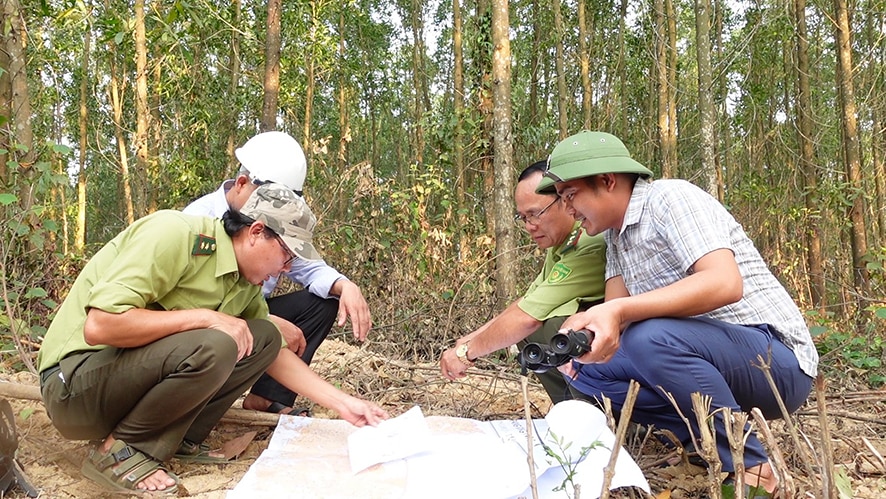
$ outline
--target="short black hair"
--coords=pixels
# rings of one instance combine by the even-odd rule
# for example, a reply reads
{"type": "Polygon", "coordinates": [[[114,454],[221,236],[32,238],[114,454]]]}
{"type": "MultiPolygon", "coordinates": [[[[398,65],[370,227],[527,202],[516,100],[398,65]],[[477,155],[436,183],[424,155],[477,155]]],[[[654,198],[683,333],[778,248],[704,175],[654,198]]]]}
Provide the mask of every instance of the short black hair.
{"type": "MultiPolygon", "coordinates": [[[[252,225],[256,220],[239,212],[238,210],[228,209],[223,215],[221,219],[223,223],[224,230],[228,236],[233,237],[242,230],[252,225]]],[[[276,237],[277,233],[265,225],[264,232],[266,237],[276,237]]]]}
{"type": "Polygon", "coordinates": [[[517,182],[522,181],[529,177],[533,174],[537,172],[544,174],[547,169],[547,163],[546,159],[541,161],[537,161],[531,164],[524,169],[519,175],[517,182]]]}

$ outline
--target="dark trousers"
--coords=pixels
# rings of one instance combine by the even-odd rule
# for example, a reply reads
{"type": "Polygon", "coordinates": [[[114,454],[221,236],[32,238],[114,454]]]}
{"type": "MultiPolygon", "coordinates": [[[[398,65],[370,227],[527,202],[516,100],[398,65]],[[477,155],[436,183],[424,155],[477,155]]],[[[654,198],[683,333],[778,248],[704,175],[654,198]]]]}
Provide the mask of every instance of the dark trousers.
{"type": "Polygon", "coordinates": [[[280,352],[280,339],[278,330],[268,320],[249,320],[248,325],[253,337],[253,352],[237,362],[237,346],[230,336],[215,329],[200,329],[171,335],[144,346],[135,348],[113,348],[72,354],[61,361],[58,367],[45,370],[41,384],[45,407],[56,428],[65,438],[81,440],[101,440],[110,435],[161,461],[170,459],[184,439],[201,443],[233,403],[270,365],[280,352]]]}
{"type": "MultiPolygon", "coordinates": [[[[310,364],[315,352],[328,335],[337,316],[339,301],[333,298],[324,299],[313,294],[306,290],[301,290],[296,292],[277,296],[267,300],[269,308],[271,314],[278,316],[296,325],[303,331],[306,341],[306,348],[301,357],[306,364],[310,364]]],[[[263,374],[256,383],[252,386],[251,393],[274,402],[278,402],[288,407],[293,405],[297,395],[279,383],[267,374],[263,374]]]]}
{"type": "MultiPolygon", "coordinates": [[[[691,442],[688,428],[664,393],[672,393],[679,408],[689,420],[694,437],[699,437],[698,423],[691,403],[691,394],[697,392],[710,396],[719,457],[725,471],[735,471],[727,437],[721,408],[728,407],[734,412],[747,411],[757,406],[767,419],[782,417],[776,399],[762,369],[758,368],[758,356],[768,363],[778,391],[788,411],[793,413],[804,403],[812,388],[812,378],[802,372],[792,351],[771,332],[768,326],[742,326],[706,318],[656,318],[632,324],[622,334],[620,348],[608,363],[582,365],[578,376],[571,386],[594,398],[610,397],[614,410],[621,411],[630,379],[637,380],[641,386],[631,419],[636,422],[672,431],[685,445],[691,442]]],[[[768,461],[768,457],[755,434],[751,434],[747,439],[744,451],[744,466],[749,467],[768,461]]]]}

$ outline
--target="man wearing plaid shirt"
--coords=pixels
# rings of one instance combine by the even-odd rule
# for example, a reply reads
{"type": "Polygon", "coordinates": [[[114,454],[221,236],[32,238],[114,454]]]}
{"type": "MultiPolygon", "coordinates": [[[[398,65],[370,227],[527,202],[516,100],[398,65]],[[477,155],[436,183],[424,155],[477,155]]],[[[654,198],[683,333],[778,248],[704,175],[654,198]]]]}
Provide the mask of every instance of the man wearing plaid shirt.
{"type": "MultiPolygon", "coordinates": [[[[605,302],[566,319],[563,328],[587,329],[595,333],[591,351],[561,369],[574,379],[572,387],[593,398],[609,397],[618,411],[622,407],[630,380],[637,380],[641,388],[631,416],[634,421],[674,432],[687,446],[692,440],[689,430],[666,394],[670,394],[699,437],[690,394],[697,392],[710,396],[719,456],[725,472],[735,471],[721,410],[748,411],[757,406],[767,418],[780,418],[779,396],[791,413],[805,402],[817,371],[818,355],[800,310],[772,273],[740,225],[716,199],[687,181],[672,179],[651,181],[652,171],[631,158],[624,144],[611,134],[585,131],[569,137],[554,148],[539,192],[557,192],[589,235],[603,233],[607,244],[605,302]],[[758,359],[768,364],[779,393],[774,396],[758,359]]],[[[744,448],[745,482],[771,492],[779,485],[760,441],[751,433],[744,448]]]]}

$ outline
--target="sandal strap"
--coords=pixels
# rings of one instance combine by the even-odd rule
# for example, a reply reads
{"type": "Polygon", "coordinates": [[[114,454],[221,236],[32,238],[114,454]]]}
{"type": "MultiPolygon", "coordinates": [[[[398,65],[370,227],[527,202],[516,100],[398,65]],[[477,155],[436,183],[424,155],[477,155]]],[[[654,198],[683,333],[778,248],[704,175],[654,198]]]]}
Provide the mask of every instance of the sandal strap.
{"type": "Polygon", "coordinates": [[[117,480],[121,480],[135,484],[158,469],[167,470],[160,463],[118,439],[107,454],[103,454],[96,449],[91,452],[90,459],[98,470],[105,474],[109,473],[117,480]]]}

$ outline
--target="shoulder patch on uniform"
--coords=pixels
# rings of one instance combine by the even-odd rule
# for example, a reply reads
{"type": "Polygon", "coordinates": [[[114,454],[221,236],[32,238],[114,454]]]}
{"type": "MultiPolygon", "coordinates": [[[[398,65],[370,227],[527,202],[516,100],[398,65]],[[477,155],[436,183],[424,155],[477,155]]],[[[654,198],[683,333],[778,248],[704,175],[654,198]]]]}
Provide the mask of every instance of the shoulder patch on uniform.
{"type": "Polygon", "coordinates": [[[569,266],[566,265],[561,262],[557,262],[553,267],[550,273],[547,278],[547,283],[557,283],[562,281],[568,277],[571,274],[572,270],[569,266]]]}
{"type": "Polygon", "coordinates": [[[192,255],[201,256],[211,255],[216,249],[216,239],[210,236],[199,234],[195,239],[194,245],[192,249],[192,255]]]}

